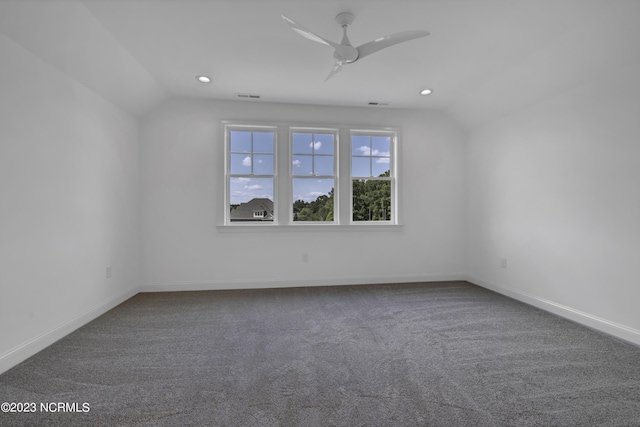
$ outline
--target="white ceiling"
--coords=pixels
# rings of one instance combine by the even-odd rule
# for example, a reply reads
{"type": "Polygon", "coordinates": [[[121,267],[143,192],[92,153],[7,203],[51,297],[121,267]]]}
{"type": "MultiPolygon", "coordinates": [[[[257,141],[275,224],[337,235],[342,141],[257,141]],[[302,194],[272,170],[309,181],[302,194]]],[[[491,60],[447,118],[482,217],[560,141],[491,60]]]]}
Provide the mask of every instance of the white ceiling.
{"type": "Polygon", "coordinates": [[[389,108],[438,109],[448,112],[464,126],[472,127],[494,120],[509,112],[523,108],[578,85],[593,84],[595,90],[607,90],[603,75],[640,61],[640,0],[325,0],[60,0],[30,1],[5,0],[0,3],[0,32],[83,84],[131,112],[140,115],[165,98],[173,96],[236,100],[239,93],[261,95],[261,100],[245,102],[278,102],[365,107],[369,102],[389,102],[389,108]],[[340,41],[341,31],[333,17],[344,10],[356,15],[348,34],[356,46],[380,36],[406,30],[427,29],[432,35],[380,51],[346,67],[331,80],[323,82],[333,65],[332,49],[299,36],[286,25],[279,15],[286,15],[325,38],[340,41]],[[197,74],[211,75],[213,82],[205,86],[194,79],[197,74]],[[426,98],[418,95],[420,88],[434,88],[434,94],[426,98]]]}

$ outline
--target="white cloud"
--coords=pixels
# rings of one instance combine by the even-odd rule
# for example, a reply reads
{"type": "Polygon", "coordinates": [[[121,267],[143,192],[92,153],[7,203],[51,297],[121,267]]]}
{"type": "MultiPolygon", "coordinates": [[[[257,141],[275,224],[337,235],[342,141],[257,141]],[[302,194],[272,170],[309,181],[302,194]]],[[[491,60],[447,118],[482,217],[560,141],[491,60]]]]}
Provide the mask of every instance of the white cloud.
{"type": "Polygon", "coordinates": [[[262,164],[263,162],[263,160],[258,160],[257,163],[262,164]]]}
{"type": "Polygon", "coordinates": [[[386,152],[380,151],[377,149],[371,150],[369,146],[362,146],[358,147],[358,151],[360,151],[361,155],[368,156],[390,156],[390,152],[386,152]]]}
{"type": "Polygon", "coordinates": [[[238,183],[247,183],[251,181],[251,179],[249,178],[241,177],[233,179],[233,182],[238,183]]]}
{"type": "Polygon", "coordinates": [[[251,157],[249,155],[242,160],[242,165],[246,167],[250,167],[252,163],[251,157]]]}
{"type": "Polygon", "coordinates": [[[299,167],[301,166],[302,162],[299,160],[295,160],[292,162],[294,166],[299,167]]]}
{"type": "Polygon", "coordinates": [[[299,195],[296,199],[296,200],[300,199],[306,202],[311,202],[315,201],[318,197],[324,195],[328,195],[324,192],[314,191],[301,195],[299,195]]]}
{"type": "Polygon", "coordinates": [[[361,155],[366,155],[366,156],[370,155],[370,147],[368,146],[360,146],[359,148],[358,146],[358,151],[360,151],[361,155]]]}
{"type": "Polygon", "coordinates": [[[386,157],[381,157],[383,158],[377,158],[375,163],[378,164],[386,164],[390,163],[390,158],[386,157]]]}
{"type": "Polygon", "coordinates": [[[306,202],[310,202],[314,201],[320,196],[324,195],[328,195],[326,192],[314,191],[303,194],[294,194],[294,200],[302,200],[306,202]]]}
{"type": "Polygon", "coordinates": [[[315,150],[319,150],[321,148],[322,144],[320,141],[315,141],[317,142],[312,142],[309,144],[311,148],[313,148],[315,150]]]}
{"type": "Polygon", "coordinates": [[[255,185],[248,185],[244,186],[245,189],[250,190],[259,190],[263,188],[262,186],[258,184],[253,184],[255,185]]]}

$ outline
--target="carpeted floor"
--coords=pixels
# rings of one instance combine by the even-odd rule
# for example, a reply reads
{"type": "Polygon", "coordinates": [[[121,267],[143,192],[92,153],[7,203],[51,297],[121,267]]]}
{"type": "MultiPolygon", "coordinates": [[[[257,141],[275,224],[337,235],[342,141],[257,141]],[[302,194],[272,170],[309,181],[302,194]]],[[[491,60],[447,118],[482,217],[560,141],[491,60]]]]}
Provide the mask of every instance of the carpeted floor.
{"type": "Polygon", "coordinates": [[[259,290],[158,293],[141,293],[0,376],[0,402],[35,402],[39,409],[34,413],[0,413],[0,425],[68,425],[362,426],[640,426],[640,348],[465,282],[429,283],[259,290]],[[39,404],[69,403],[76,412],[41,412],[39,404]]]}

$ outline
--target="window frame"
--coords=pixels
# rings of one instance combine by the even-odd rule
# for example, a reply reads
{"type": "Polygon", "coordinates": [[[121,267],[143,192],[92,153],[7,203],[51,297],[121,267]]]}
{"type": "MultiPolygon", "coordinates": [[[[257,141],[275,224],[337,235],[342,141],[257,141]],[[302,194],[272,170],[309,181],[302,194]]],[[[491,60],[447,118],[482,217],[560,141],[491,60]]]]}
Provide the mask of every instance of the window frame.
{"type": "MultiPolygon", "coordinates": [[[[291,188],[290,194],[289,213],[288,223],[295,226],[304,225],[334,225],[338,224],[338,216],[339,182],[338,178],[339,136],[339,131],[337,128],[325,127],[309,127],[291,126],[288,128],[289,142],[289,150],[288,154],[289,160],[289,181],[291,188]],[[295,220],[295,216],[293,210],[294,199],[294,179],[333,179],[334,183],[333,188],[334,194],[333,221],[301,221],[295,220]],[[294,152],[294,136],[297,132],[301,134],[307,133],[316,134],[333,135],[333,150],[331,156],[333,159],[333,175],[317,175],[307,176],[294,174],[294,167],[293,163],[295,155],[307,155],[294,152]]],[[[316,155],[323,156],[329,155],[315,154],[312,149],[311,154],[313,163],[316,155]]]]}
{"type": "MultiPolygon", "coordinates": [[[[277,126],[262,124],[250,124],[228,123],[223,122],[224,142],[224,165],[225,179],[224,202],[224,224],[228,226],[230,225],[255,226],[269,226],[276,225],[278,220],[278,147],[278,130],[277,126]],[[234,178],[271,178],[273,181],[273,221],[231,221],[231,180],[234,178]],[[269,175],[262,174],[258,175],[253,173],[253,161],[250,174],[233,174],[231,171],[231,155],[235,153],[231,151],[231,131],[258,132],[263,131],[272,131],[274,135],[273,150],[273,173],[269,175]]],[[[251,154],[253,159],[254,150],[252,146],[251,154]]]]}
{"type": "Polygon", "coordinates": [[[352,225],[378,225],[376,224],[394,225],[398,224],[397,182],[398,184],[397,173],[398,170],[397,163],[398,131],[389,129],[369,129],[365,128],[357,129],[350,129],[349,136],[349,200],[349,223],[352,225]],[[390,181],[390,203],[391,215],[389,220],[383,220],[355,221],[353,218],[353,184],[354,180],[359,180],[390,181]],[[371,138],[378,136],[388,136],[390,140],[389,156],[376,156],[372,154],[365,156],[354,156],[353,151],[353,135],[360,136],[367,136],[371,138]],[[389,178],[385,177],[373,176],[373,165],[370,163],[370,172],[371,176],[366,177],[353,175],[353,157],[369,158],[371,163],[375,157],[383,158],[389,157],[389,178]]]}
{"type": "Polygon", "coordinates": [[[399,168],[401,132],[400,127],[391,127],[314,124],[289,122],[265,122],[250,120],[221,120],[223,148],[222,168],[224,172],[222,190],[224,202],[218,226],[220,230],[254,230],[257,226],[264,230],[319,230],[388,230],[402,227],[401,219],[400,200],[401,181],[399,168]],[[272,131],[274,135],[274,163],[273,175],[264,176],[273,178],[273,221],[231,221],[230,202],[231,167],[230,130],[251,131],[272,131]],[[325,176],[334,179],[334,221],[293,221],[293,181],[296,177],[293,173],[293,132],[300,133],[334,133],[334,152],[333,156],[334,176],[325,176]],[[353,185],[351,151],[351,136],[353,134],[391,135],[390,158],[391,204],[392,219],[386,221],[353,221],[353,185]]]}

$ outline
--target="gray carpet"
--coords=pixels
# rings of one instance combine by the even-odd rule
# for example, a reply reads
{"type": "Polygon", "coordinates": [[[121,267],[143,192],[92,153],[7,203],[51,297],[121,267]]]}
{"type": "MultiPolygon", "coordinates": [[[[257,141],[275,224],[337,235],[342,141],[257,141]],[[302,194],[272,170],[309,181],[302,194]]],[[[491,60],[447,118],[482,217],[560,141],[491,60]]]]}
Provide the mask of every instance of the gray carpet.
{"type": "Polygon", "coordinates": [[[296,426],[640,426],[640,348],[465,282],[353,286],[259,290],[159,293],[141,293],[0,376],[0,402],[42,402],[89,403],[89,412],[0,413],[0,425],[144,425],[296,426]]]}

